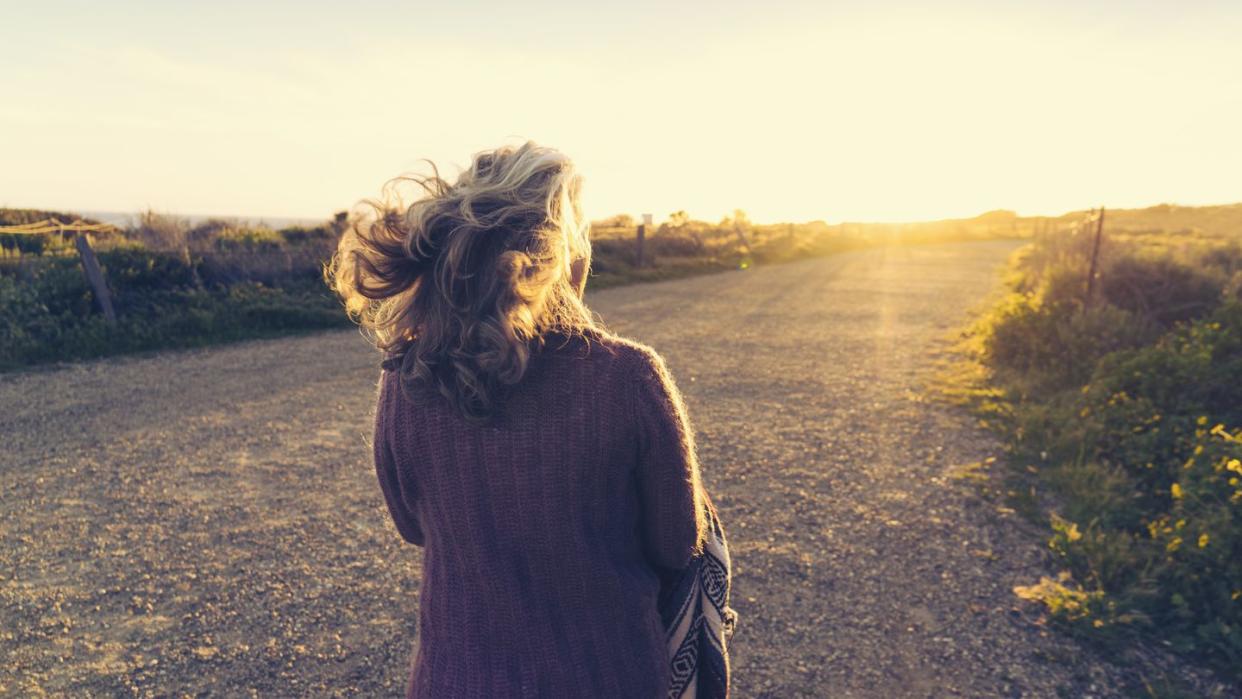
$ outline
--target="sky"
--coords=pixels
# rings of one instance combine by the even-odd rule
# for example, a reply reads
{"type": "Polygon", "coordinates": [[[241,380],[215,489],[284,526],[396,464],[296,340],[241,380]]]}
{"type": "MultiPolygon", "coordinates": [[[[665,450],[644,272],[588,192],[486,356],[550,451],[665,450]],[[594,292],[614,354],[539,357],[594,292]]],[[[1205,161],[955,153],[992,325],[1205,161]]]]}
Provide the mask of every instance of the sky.
{"type": "Polygon", "coordinates": [[[559,148],[575,160],[585,177],[584,203],[591,217],[686,210],[694,219],[715,220],[740,207],[755,221],[908,221],[967,216],[1002,207],[1033,216],[1086,208],[1242,202],[1242,3],[1199,0],[804,2],[553,2],[241,2],[0,0],[0,206],[129,212],[147,208],[183,214],[322,218],[379,193],[384,182],[431,159],[452,175],[477,151],[528,139],[559,148]]]}

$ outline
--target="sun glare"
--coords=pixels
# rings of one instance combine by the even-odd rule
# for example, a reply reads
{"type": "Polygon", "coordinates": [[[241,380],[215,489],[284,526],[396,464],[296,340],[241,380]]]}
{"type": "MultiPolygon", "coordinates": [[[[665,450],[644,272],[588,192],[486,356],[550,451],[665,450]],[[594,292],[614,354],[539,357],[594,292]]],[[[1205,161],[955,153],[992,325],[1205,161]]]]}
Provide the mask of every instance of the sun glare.
{"type": "MultiPolygon", "coordinates": [[[[0,87],[24,99],[0,105],[0,148],[22,169],[0,168],[1,204],[132,211],[148,206],[185,213],[319,217],[376,192],[381,182],[429,157],[450,167],[503,140],[532,138],[569,152],[587,174],[586,204],[593,216],[683,210],[708,221],[742,207],[756,220],[899,221],[966,216],[1001,207],[1029,214],[1053,214],[1106,201],[1118,206],[1233,201],[1229,172],[1242,157],[1242,80],[1236,36],[1242,13],[1223,6],[1178,15],[1152,7],[1117,18],[1096,7],[990,8],[953,4],[931,10],[916,4],[893,11],[776,8],[762,13],[728,5],[711,17],[689,10],[597,17],[569,10],[488,9],[486,16],[517,22],[507,34],[482,27],[479,42],[452,41],[412,14],[362,28],[364,14],[322,9],[323,21],[292,33],[249,34],[221,13],[194,22],[217,41],[187,35],[181,18],[147,7],[140,29],[100,40],[118,20],[89,10],[46,42],[19,37],[0,48],[0,87]]],[[[465,27],[483,16],[479,7],[455,9],[453,21],[465,27]]],[[[62,17],[33,16],[29,23],[62,23],[62,17]]]]}

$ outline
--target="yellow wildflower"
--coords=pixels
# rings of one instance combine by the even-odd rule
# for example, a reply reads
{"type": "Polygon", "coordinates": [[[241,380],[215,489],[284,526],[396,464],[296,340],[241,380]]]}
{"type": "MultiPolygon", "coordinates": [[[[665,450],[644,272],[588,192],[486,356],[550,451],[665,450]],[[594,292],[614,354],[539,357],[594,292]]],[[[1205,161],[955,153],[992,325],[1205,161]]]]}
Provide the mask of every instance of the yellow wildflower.
{"type": "Polygon", "coordinates": [[[1182,543],[1182,537],[1173,537],[1166,546],[1166,550],[1169,552],[1176,552],[1182,543]]]}
{"type": "Polygon", "coordinates": [[[1198,540],[1198,544],[1199,548],[1204,548],[1208,545],[1209,541],[1209,535],[1206,533],[1202,533],[1198,540]]]}
{"type": "Polygon", "coordinates": [[[1065,532],[1068,541],[1073,542],[1081,539],[1082,535],[1076,523],[1071,523],[1065,532]]]}
{"type": "Polygon", "coordinates": [[[1181,486],[1177,483],[1173,483],[1171,486],[1171,492],[1172,498],[1177,499],[1181,499],[1183,496],[1183,492],[1181,486]]]}

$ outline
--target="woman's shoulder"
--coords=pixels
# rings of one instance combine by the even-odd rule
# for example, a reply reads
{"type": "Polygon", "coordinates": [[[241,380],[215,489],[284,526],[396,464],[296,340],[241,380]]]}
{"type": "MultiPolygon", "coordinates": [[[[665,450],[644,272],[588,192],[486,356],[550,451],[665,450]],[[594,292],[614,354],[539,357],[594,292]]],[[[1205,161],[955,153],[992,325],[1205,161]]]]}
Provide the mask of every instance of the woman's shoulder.
{"type": "Polygon", "coordinates": [[[644,343],[601,328],[591,328],[572,334],[557,332],[549,332],[543,339],[543,348],[551,354],[586,360],[593,359],[604,363],[632,368],[652,367],[662,362],[655,349],[644,343]]]}

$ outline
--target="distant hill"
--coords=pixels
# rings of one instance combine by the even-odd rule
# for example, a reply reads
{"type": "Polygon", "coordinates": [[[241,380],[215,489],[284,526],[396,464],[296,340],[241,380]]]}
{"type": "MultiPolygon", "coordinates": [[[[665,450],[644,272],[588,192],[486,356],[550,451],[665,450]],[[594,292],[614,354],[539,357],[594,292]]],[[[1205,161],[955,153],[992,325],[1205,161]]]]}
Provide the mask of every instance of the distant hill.
{"type": "MultiPolygon", "coordinates": [[[[1019,216],[1011,210],[992,210],[971,218],[951,219],[912,223],[843,223],[830,226],[831,230],[847,234],[896,237],[912,240],[916,239],[1023,236],[1052,227],[1069,226],[1082,220],[1088,212],[1082,210],[1069,212],[1056,216],[1019,216]]],[[[1105,230],[1117,233],[1200,233],[1215,237],[1242,239],[1242,203],[1206,206],[1183,206],[1168,204],[1132,209],[1106,209],[1105,230]]]]}
{"type": "MultiPolygon", "coordinates": [[[[1136,209],[1106,209],[1105,226],[1107,230],[1187,232],[1197,230],[1213,235],[1237,236],[1242,238],[1242,203],[1210,206],[1183,206],[1168,204],[1136,209]]],[[[1083,212],[1072,212],[1058,218],[1065,220],[1071,220],[1081,216],[1083,212]]]]}

